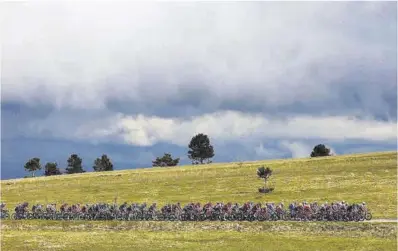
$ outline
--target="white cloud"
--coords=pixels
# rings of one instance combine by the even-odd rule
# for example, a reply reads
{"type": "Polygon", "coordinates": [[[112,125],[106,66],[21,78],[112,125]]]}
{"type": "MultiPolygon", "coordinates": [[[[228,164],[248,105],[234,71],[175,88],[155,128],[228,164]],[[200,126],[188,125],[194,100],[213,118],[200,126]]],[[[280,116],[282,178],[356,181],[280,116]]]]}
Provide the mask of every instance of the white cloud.
{"type": "MultiPolygon", "coordinates": [[[[397,122],[386,122],[369,119],[360,119],[345,117],[327,117],[295,116],[285,119],[269,117],[259,114],[248,114],[232,111],[224,111],[190,118],[185,120],[174,118],[148,117],[143,115],[127,116],[120,114],[99,119],[91,118],[77,122],[74,127],[66,126],[62,128],[56,125],[59,121],[57,116],[51,117],[45,120],[38,120],[30,124],[28,128],[32,134],[38,131],[50,133],[55,137],[70,137],[87,140],[113,140],[139,146],[150,146],[160,142],[165,142],[182,146],[186,146],[192,136],[198,133],[207,133],[211,139],[219,142],[238,141],[256,141],[260,139],[271,139],[288,140],[282,144],[299,157],[303,145],[294,142],[301,139],[323,139],[331,141],[358,140],[386,142],[395,142],[397,138],[397,122]]],[[[304,149],[307,154],[309,149],[304,149]]]]}
{"type": "MultiPolygon", "coordinates": [[[[190,3],[130,2],[55,2],[3,3],[2,62],[2,101],[14,100],[27,102],[33,105],[38,102],[51,104],[57,107],[68,107],[84,109],[103,109],[109,99],[165,103],[179,95],[180,86],[194,84],[209,88],[221,100],[233,100],[239,97],[254,97],[264,100],[264,107],[282,105],[310,99],[322,100],[326,97],[339,97],[338,85],[345,85],[338,80],[351,72],[351,67],[361,65],[362,69],[394,69],[396,59],[395,22],[380,14],[391,8],[391,3],[349,3],[339,2],[287,3],[257,2],[190,3]],[[372,39],[366,36],[372,33],[372,39]]],[[[385,104],[381,96],[384,89],[392,85],[388,81],[379,83],[376,89],[365,83],[357,90],[361,96],[368,97],[364,102],[379,108],[385,104]]]]}
{"type": "Polygon", "coordinates": [[[152,144],[161,141],[166,141],[181,145],[185,145],[193,134],[203,132],[207,133],[213,138],[220,140],[240,140],[243,138],[261,138],[294,139],[304,138],[315,139],[343,140],[348,139],[360,139],[374,141],[387,141],[396,140],[397,136],[397,127],[396,123],[367,120],[358,120],[345,117],[302,117],[298,116],[283,120],[275,120],[258,115],[247,114],[229,111],[205,115],[193,118],[185,121],[152,117],[148,117],[139,116],[135,118],[127,116],[121,119],[119,124],[125,131],[124,137],[125,141],[134,144],[152,144]]]}
{"type": "Polygon", "coordinates": [[[313,146],[311,146],[302,142],[296,141],[282,141],[280,144],[281,146],[285,148],[291,152],[293,158],[299,158],[308,157],[312,150],[313,146]]]}
{"type": "Polygon", "coordinates": [[[260,143],[257,147],[254,148],[255,153],[257,156],[258,157],[267,159],[268,158],[277,158],[282,157],[283,153],[283,151],[282,151],[268,147],[264,147],[264,144],[260,143]]]}

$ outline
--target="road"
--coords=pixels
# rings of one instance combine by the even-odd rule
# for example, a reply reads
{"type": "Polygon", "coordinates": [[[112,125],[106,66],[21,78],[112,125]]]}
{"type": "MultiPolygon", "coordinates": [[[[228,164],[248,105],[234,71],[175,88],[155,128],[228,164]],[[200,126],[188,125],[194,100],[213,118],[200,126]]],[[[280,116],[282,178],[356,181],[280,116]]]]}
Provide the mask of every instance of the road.
{"type": "Polygon", "coordinates": [[[364,221],[367,222],[381,222],[394,223],[398,223],[398,219],[373,219],[369,221],[364,221]]]}

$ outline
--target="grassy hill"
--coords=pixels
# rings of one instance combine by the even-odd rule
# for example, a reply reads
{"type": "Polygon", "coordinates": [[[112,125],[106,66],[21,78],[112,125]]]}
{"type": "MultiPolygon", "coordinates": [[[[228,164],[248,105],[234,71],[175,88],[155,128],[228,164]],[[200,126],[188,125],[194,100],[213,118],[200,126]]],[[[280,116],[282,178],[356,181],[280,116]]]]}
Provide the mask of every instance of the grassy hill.
{"type": "Polygon", "coordinates": [[[293,159],[235,163],[226,163],[197,166],[182,166],[167,168],[157,168],[94,173],[20,179],[1,181],[1,196],[10,208],[20,202],[25,201],[32,203],[75,203],[112,202],[117,198],[117,203],[130,202],[156,202],[160,205],[178,202],[184,203],[193,202],[244,202],[248,201],[263,202],[270,201],[277,202],[281,201],[288,202],[305,200],[318,202],[342,200],[350,202],[367,202],[375,218],[396,218],[397,212],[397,152],[374,153],[310,159],[293,159]],[[265,195],[258,193],[257,188],[263,185],[262,181],[256,177],[256,169],[262,165],[270,166],[274,171],[271,182],[275,189],[273,193],[265,195]]]}
{"type": "MultiPolygon", "coordinates": [[[[319,202],[341,200],[352,202],[366,201],[376,218],[397,218],[397,152],[377,153],[310,159],[279,160],[239,163],[234,163],[118,171],[103,173],[89,173],[72,175],[9,180],[1,181],[1,199],[7,203],[9,208],[22,201],[27,201],[32,204],[37,203],[64,202],[73,203],[112,202],[116,197],[119,202],[156,202],[161,205],[166,203],[209,202],[282,201],[286,202],[306,200],[319,202]],[[262,165],[270,166],[274,171],[272,183],[276,190],[271,194],[265,195],[256,192],[263,182],[256,177],[256,168],[262,165]]],[[[1,249],[10,251],[17,250],[63,250],[67,251],[100,250],[287,250],[396,250],[397,223],[317,222],[96,222],[78,221],[74,222],[29,220],[25,221],[4,220],[1,225],[2,235],[1,249]]]]}

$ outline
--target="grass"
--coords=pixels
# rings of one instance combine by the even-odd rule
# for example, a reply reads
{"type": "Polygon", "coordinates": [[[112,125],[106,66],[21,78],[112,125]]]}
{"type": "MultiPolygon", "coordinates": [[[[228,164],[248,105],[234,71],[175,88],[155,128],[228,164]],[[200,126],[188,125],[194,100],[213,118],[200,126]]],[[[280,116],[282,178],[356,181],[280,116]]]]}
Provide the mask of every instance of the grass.
{"type": "Polygon", "coordinates": [[[4,221],[2,225],[3,238],[2,250],[80,250],[162,250],[166,249],[171,250],[357,250],[397,250],[396,240],[397,228],[396,224],[386,223],[314,223],[266,222],[257,223],[239,222],[230,223],[226,222],[100,222],[91,223],[76,222],[4,221]]]}
{"type": "MultiPolygon", "coordinates": [[[[281,201],[287,202],[304,200],[321,202],[328,201],[345,200],[349,202],[359,202],[366,201],[375,218],[397,218],[397,152],[376,153],[309,159],[279,160],[237,163],[225,163],[197,166],[183,166],[168,168],[157,168],[71,175],[7,180],[1,181],[1,199],[7,203],[7,208],[12,209],[17,203],[28,201],[31,205],[37,203],[74,203],[113,202],[116,197],[118,202],[157,202],[160,206],[166,203],[210,202],[281,201]],[[270,166],[274,171],[271,182],[275,189],[271,194],[259,194],[257,189],[264,184],[256,176],[256,169],[262,165],[270,166]]],[[[362,250],[396,250],[397,225],[393,223],[344,223],[236,222],[87,222],[18,221],[6,220],[2,222],[2,250],[165,250],[362,250]]]]}

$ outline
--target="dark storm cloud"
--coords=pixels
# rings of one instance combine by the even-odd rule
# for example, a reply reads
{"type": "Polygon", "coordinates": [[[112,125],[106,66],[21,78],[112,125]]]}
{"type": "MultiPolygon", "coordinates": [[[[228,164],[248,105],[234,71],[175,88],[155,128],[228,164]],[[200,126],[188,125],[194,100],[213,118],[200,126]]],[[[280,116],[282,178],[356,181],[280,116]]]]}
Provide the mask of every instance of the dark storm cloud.
{"type": "Polygon", "coordinates": [[[345,142],[359,140],[380,149],[396,140],[397,102],[397,2],[324,2],[290,3],[286,2],[150,3],[137,2],[99,3],[60,3],[39,2],[35,3],[5,3],[2,18],[2,109],[2,171],[20,165],[30,155],[59,156],[75,149],[92,158],[103,150],[111,152],[122,167],[131,161],[146,164],[150,158],[169,148],[180,155],[193,133],[207,132],[218,147],[217,161],[234,161],[237,155],[242,159],[303,156],[314,142],[324,141],[336,145],[340,154],[345,152],[345,142]],[[53,143],[39,143],[32,147],[32,141],[49,140],[53,143]],[[123,149],[138,146],[134,155],[123,149]],[[98,150],[91,150],[94,142],[98,150]]]}
{"type": "Polygon", "coordinates": [[[341,2],[289,3],[188,3],[180,4],[148,3],[128,3],[110,4],[104,3],[98,4],[94,11],[89,3],[79,4],[71,3],[59,5],[32,3],[24,5],[14,4],[7,5],[2,76],[3,91],[2,100],[22,101],[34,106],[38,103],[46,103],[59,108],[66,107],[85,109],[104,109],[106,105],[127,102],[141,105],[131,111],[176,115],[188,113],[182,108],[173,113],[172,108],[186,106],[190,112],[196,109],[211,112],[219,108],[246,107],[255,111],[288,107],[301,102],[305,108],[323,101],[332,109],[363,109],[364,113],[373,112],[369,104],[373,105],[378,112],[384,103],[383,93],[396,84],[396,12],[392,11],[397,4],[392,2],[345,3],[341,2]],[[345,82],[363,75],[362,80],[354,86],[345,82]],[[348,87],[356,92],[345,96],[339,94],[348,87]],[[361,102],[354,103],[350,100],[355,95],[361,102]],[[13,32],[24,28],[25,33],[13,32]],[[377,84],[377,93],[371,88],[377,84]],[[334,107],[344,102],[348,105],[334,107]],[[167,112],[164,105],[171,105],[167,112]]]}

